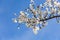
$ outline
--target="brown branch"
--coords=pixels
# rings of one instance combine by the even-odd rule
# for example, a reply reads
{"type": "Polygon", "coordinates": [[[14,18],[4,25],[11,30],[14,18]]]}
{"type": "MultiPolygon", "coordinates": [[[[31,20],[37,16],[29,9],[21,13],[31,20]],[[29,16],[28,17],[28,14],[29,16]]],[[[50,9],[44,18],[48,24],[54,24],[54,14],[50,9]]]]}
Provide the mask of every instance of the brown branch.
{"type": "Polygon", "coordinates": [[[60,17],[60,15],[56,16],[55,16],[47,18],[40,20],[41,21],[45,21],[55,18],[60,17]]]}

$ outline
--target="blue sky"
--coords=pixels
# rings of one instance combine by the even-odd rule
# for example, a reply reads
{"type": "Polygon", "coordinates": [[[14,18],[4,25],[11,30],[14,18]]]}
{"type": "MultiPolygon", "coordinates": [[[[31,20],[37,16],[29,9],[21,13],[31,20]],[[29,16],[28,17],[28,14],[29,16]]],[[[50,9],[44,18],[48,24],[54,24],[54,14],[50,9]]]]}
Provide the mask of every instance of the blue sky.
{"type": "MultiPolygon", "coordinates": [[[[17,24],[13,23],[12,18],[16,17],[14,15],[14,13],[20,14],[19,13],[21,10],[26,11],[23,9],[28,8],[30,1],[31,0],[0,0],[0,40],[60,40],[60,24],[56,23],[56,20],[54,19],[48,21],[48,25],[46,27],[39,31],[37,35],[34,34],[31,29],[27,28],[26,26],[22,24],[20,25],[20,29],[18,31],[17,27],[17,24]]],[[[35,0],[35,1],[37,4],[42,3],[46,0],[35,0]]]]}

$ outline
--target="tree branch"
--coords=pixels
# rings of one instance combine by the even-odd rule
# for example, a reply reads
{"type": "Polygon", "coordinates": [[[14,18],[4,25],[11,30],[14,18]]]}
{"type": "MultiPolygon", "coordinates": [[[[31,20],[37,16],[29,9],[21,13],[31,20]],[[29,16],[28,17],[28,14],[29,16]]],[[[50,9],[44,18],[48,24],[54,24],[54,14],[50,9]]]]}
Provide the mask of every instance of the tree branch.
{"type": "Polygon", "coordinates": [[[55,16],[47,18],[40,20],[41,21],[45,21],[55,18],[60,17],[60,15],[56,16],[55,16]]]}

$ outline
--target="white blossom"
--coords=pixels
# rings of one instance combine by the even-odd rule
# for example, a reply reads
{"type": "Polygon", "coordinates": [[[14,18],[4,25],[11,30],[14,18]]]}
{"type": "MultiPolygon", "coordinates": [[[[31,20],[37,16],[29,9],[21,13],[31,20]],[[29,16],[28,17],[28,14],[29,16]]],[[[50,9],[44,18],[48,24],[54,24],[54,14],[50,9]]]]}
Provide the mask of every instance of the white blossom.
{"type": "Polygon", "coordinates": [[[41,24],[44,22],[40,21],[40,25],[41,24]]]}
{"type": "Polygon", "coordinates": [[[31,3],[34,3],[34,0],[31,0],[31,3]]]}
{"type": "Polygon", "coordinates": [[[54,1],[55,6],[60,7],[60,2],[54,1]]]}
{"type": "Polygon", "coordinates": [[[56,6],[58,4],[55,0],[54,3],[56,6]]]}
{"type": "Polygon", "coordinates": [[[30,15],[26,12],[25,11],[26,16],[28,16],[30,15]]]}
{"type": "Polygon", "coordinates": [[[60,8],[60,2],[58,2],[57,6],[60,8]]]}
{"type": "Polygon", "coordinates": [[[55,8],[51,8],[51,14],[55,14],[56,13],[56,9],[55,8]]]}
{"type": "Polygon", "coordinates": [[[25,15],[23,11],[20,11],[20,13],[21,15],[25,15]]]}
{"type": "MultiPolygon", "coordinates": [[[[31,3],[29,5],[29,9],[27,9],[27,12],[24,11],[20,11],[20,14],[17,16],[15,12],[15,14],[13,14],[18,17],[14,18],[13,21],[16,23],[25,23],[28,28],[32,28],[34,33],[35,34],[39,33],[38,32],[41,28],[39,27],[43,27],[42,28],[46,26],[48,24],[47,20],[49,20],[49,18],[52,19],[49,17],[53,17],[59,15],[60,15],[60,2],[59,2],[56,0],[46,0],[46,2],[44,2],[44,3],[37,6],[37,4],[35,7],[34,2],[34,0],[31,0],[31,3]],[[53,1],[53,5],[52,3],[53,1]],[[31,14],[33,15],[30,15],[31,14]]],[[[60,22],[59,19],[56,21],[60,22]]],[[[17,28],[20,29],[20,27],[17,28]]]]}
{"type": "Polygon", "coordinates": [[[30,4],[30,9],[33,10],[33,4],[30,4]]]}
{"type": "Polygon", "coordinates": [[[39,27],[37,27],[33,28],[34,35],[35,34],[37,34],[39,29],[39,27]]]}
{"type": "Polygon", "coordinates": [[[40,6],[41,7],[43,7],[41,3],[40,6]]]}
{"type": "Polygon", "coordinates": [[[51,2],[51,0],[46,0],[47,2],[51,2]]]}
{"type": "Polygon", "coordinates": [[[13,20],[13,22],[17,23],[17,19],[15,18],[11,20],[13,20]]]}
{"type": "Polygon", "coordinates": [[[47,12],[48,10],[48,8],[46,7],[47,12]]]}
{"type": "Polygon", "coordinates": [[[58,10],[58,15],[60,15],[60,10],[58,10]]]}
{"type": "Polygon", "coordinates": [[[52,7],[52,4],[49,4],[50,7],[52,7]]]}

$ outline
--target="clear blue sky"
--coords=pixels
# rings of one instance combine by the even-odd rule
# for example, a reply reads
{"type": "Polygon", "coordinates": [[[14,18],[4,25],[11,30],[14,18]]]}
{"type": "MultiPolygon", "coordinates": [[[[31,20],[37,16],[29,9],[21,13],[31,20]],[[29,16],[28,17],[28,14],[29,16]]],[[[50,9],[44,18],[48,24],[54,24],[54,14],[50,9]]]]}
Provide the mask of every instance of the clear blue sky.
{"type": "MultiPolygon", "coordinates": [[[[28,4],[31,3],[29,1],[31,0],[0,0],[0,40],[60,40],[60,24],[57,24],[55,19],[50,20],[48,21],[48,25],[46,27],[39,31],[37,35],[34,35],[34,34],[31,29],[27,28],[26,26],[21,24],[20,26],[21,26],[19,30],[17,28],[17,24],[13,23],[12,18],[16,17],[14,15],[14,13],[20,14],[18,13],[22,10],[25,11],[23,10],[29,6],[28,4]]],[[[42,3],[46,0],[35,0],[35,1],[37,4],[42,3]]]]}

